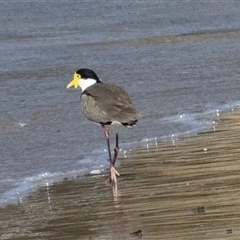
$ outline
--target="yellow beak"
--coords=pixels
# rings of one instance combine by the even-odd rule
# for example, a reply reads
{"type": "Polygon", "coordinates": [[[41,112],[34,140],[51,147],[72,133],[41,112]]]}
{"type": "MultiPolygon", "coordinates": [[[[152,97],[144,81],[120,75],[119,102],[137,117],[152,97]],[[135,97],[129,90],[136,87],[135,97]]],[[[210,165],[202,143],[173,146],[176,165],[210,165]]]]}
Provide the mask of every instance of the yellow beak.
{"type": "Polygon", "coordinates": [[[80,80],[81,76],[75,72],[73,78],[73,79],[67,86],[67,88],[69,88],[73,86],[75,87],[73,88],[77,88],[79,85],[79,78],[80,80]]]}

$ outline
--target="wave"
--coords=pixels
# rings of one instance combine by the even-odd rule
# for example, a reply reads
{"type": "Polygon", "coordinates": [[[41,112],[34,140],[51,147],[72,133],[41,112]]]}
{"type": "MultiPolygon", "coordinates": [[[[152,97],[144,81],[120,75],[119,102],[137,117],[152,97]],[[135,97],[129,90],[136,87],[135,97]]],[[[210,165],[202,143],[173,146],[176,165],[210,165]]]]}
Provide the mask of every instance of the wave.
{"type": "MultiPolygon", "coordinates": [[[[135,147],[147,148],[155,146],[157,142],[165,141],[170,141],[174,143],[182,137],[190,137],[196,135],[201,132],[208,131],[215,131],[215,127],[221,119],[220,118],[223,113],[232,113],[240,107],[240,101],[232,102],[220,104],[209,104],[205,107],[204,112],[192,113],[179,113],[175,115],[162,117],[163,118],[157,120],[162,123],[166,123],[172,126],[172,132],[161,136],[148,136],[144,138],[139,142],[130,142],[121,144],[120,157],[127,158],[129,152],[133,151],[135,147]]],[[[1,185],[8,185],[10,189],[4,192],[0,197],[0,206],[5,206],[9,204],[15,204],[22,203],[27,196],[41,187],[53,185],[54,184],[66,180],[74,180],[85,176],[88,174],[104,174],[108,164],[106,160],[106,149],[102,150],[95,149],[91,152],[83,159],[77,161],[77,169],[60,172],[47,172],[30,176],[20,179],[4,179],[0,181],[1,185]]]]}

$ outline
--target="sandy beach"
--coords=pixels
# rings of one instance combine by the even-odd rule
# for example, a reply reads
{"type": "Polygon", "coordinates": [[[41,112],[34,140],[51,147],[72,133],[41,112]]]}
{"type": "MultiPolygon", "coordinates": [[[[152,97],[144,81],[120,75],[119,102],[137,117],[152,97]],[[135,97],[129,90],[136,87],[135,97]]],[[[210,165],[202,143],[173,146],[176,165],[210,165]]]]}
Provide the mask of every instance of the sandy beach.
{"type": "Polygon", "coordinates": [[[216,124],[215,131],[198,134],[197,136],[183,138],[173,142],[151,142],[148,148],[139,147],[128,153],[127,158],[121,158],[118,169],[121,175],[118,179],[117,189],[103,183],[106,176],[98,175],[91,175],[77,179],[67,179],[63,182],[42,188],[17,205],[8,206],[0,209],[0,239],[119,239],[196,239],[239,239],[240,229],[240,207],[239,203],[240,191],[239,187],[240,179],[240,151],[239,147],[240,123],[240,111],[221,114],[216,124]],[[141,230],[142,234],[129,234],[141,230]]]}

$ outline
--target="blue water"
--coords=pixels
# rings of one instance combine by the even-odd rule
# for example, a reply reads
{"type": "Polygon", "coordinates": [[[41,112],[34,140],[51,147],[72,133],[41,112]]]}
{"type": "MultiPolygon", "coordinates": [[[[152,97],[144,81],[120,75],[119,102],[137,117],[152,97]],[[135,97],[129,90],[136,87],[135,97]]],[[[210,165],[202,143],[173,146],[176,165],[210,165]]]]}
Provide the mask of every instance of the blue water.
{"type": "Polygon", "coordinates": [[[136,108],[145,116],[134,129],[120,132],[121,157],[127,157],[128,151],[140,143],[143,147],[147,147],[151,141],[166,139],[170,137],[190,136],[206,130],[214,130],[216,119],[225,111],[234,111],[240,104],[239,91],[240,21],[239,16],[240,2],[209,2],[151,1],[61,2],[54,1],[50,2],[2,1],[0,11],[0,60],[1,64],[0,73],[0,165],[1,169],[0,180],[0,205],[24,201],[26,195],[42,186],[68,179],[83,177],[95,169],[103,173],[108,166],[105,140],[100,128],[86,120],[81,111],[79,102],[80,90],[65,89],[77,69],[85,67],[93,69],[103,81],[124,87],[129,92],[136,108]]]}

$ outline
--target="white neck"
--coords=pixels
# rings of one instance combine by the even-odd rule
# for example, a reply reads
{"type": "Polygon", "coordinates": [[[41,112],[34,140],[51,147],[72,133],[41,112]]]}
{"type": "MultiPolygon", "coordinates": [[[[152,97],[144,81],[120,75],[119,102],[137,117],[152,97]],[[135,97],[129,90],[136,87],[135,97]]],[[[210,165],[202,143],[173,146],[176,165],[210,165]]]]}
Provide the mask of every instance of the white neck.
{"type": "Polygon", "coordinates": [[[96,83],[97,81],[94,79],[89,78],[87,79],[79,79],[79,86],[81,87],[82,91],[82,92],[88,87],[96,83]]]}

